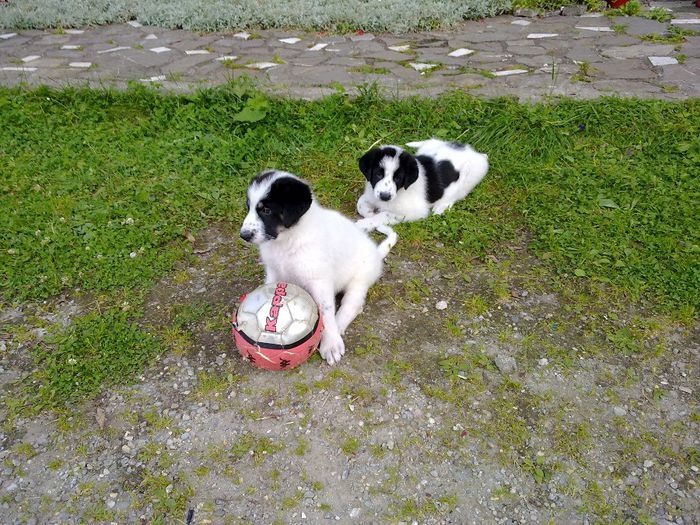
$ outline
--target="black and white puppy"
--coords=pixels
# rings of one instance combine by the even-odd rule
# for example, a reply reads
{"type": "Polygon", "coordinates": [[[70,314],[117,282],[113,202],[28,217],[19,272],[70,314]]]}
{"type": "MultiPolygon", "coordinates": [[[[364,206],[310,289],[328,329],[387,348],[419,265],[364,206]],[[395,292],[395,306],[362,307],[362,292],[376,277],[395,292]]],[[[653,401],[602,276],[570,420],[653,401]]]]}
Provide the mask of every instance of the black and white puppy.
{"type": "Polygon", "coordinates": [[[338,212],[324,208],[317,203],[308,184],[293,174],[280,171],[266,171],[255,177],[247,190],[248,213],[243,222],[240,234],[244,240],[258,245],[266,276],[265,283],[283,281],[297,284],[309,292],[319,306],[325,326],[319,349],[321,356],[331,365],[338,362],[345,351],[342,336],[349,325],[362,310],[368,290],[381,275],[384,259],[397,240],[396,234],[388,227],[380,229],[388,237],[378,245],[352,221],[338,212]],[[336,295],[342,293],[343,297],[337,312],[335,306],[336,295]]]}
{"type": "Polygon", "coordinates": [[[415,156],[396,146],[381,146],[370,150],[359,159],[359,168],[367,180],[364,193],[357,202],[357,211],[364,218],[357,223],[364,231],[370,231],[382,225],[390,225],[405,221],[413,221],[428,217],[431,211],[435,214],[441,214],[452,207],[454,203],[465,197],[485,176],[489,167],[487,154],[479,153],[469,146],[437,139],[430,139],[424,141],[407,143],[409,147],[418,149],[415,156]]]}

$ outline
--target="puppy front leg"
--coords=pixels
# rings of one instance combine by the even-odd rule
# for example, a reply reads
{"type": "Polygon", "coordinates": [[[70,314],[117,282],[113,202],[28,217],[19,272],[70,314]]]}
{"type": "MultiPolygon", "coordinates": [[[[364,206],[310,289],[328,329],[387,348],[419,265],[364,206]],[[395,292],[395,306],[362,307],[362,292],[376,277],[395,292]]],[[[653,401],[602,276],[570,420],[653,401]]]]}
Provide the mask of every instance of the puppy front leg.
{"type": "Polygon", "coordinates": [[[347,328],[350,324],[362,310],[369,287],[363,282],[351,283],[345,291],[341,304],[336,315],[336,321],[340,335],[344,335],[347,328]]]}
{"type": "Polygon", "coordinates": [[[404,221],[405,217],[388,212],[381,212],[377,214],[357,221],[356,224],[359,228],[366,232],[370,232],[382,226],[388,226],[397,224],[404,221]]]}
{"type": "Polygon", "coordinates": [[[336,321],[335,310],[335,296],[332,287],[322,284],[316,283],[309,286],[307,291],[312,295],[318,306],[323,319],[324,329],[321,339],[319,350],[321,357],[325,359],[329,365],[337,364],[345,352],[345,347],[336,321]]]}
{"type": "Polygon", "coordinates": [[[278,282],[279,281],[279,277],[277,273],[273,268],[267,267],[265,269],[265,284],[269,284],[278,282]]]}

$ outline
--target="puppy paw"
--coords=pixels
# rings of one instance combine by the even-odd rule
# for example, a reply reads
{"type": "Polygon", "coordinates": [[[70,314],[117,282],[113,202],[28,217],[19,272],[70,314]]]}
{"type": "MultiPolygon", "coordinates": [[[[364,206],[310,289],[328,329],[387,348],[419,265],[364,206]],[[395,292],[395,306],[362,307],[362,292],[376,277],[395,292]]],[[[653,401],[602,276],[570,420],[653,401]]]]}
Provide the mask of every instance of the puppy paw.
{"type": "Polygon", "coordinates": [[[367,233],[368,233],[372,231],[377,227],[371,219],[366,218],[364,219],[358,220],[355,224],[363,231],[367,233]]]}
{"type": "Polygon", "coordinates": [[[327,361],[329,365],[333,365],[339,362],[345,352],[345,348],[343,340],[339,335],[329,335],[325,331],[321,341],[319,352],[321,357],[327,361]]]}
{"type": "Polygon", "coordinates": [[[433,213],[436,215],[441,215],[452,207],[451,203],[450,205],[440,205],[433,208],[433,213]]]}

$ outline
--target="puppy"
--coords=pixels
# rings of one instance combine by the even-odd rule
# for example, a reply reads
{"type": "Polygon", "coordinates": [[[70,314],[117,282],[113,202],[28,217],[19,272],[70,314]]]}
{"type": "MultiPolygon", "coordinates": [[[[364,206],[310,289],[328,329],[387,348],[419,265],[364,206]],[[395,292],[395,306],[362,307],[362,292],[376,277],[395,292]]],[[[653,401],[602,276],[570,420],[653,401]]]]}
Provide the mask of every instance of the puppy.
{"type": "Polygon", "coordinates": [[[267,283],[284,281],[296,284],[307,290],[318,304],[325,326],[320,345],[320,354],[331,365],[338,362],[346,350],[342,337],[348,326],[362,310],[368,290],[380,277],[384,259],[397,240],[396,234],[389,227],[380,229],[388,237],[377,245],[349,219],[337,212],[324,208],[317,203],[308,184],[292,174],[280,171],[267,171],[255,176],[247,191],[248,212],[242,225],[240,235],[244,240],[258,245],[267,283]],[[338,293],[343,293],[341,304],[336,313],[335,300],[338,293]]]}
{"type": "Polygon", "coordinates": [[[407,143],[409,147],[418,149],[415,156],[396,146],[383,146],[371,149],[359,159],[359,167],[367,180],[364,193],[357,202],[357,211],[364,218],[356,223],[365,231],[370,231],[382,225],[390,225],[405,221],[413,221],[427,217],[430,213],[441,214],[452,207],[454,203],[465,197],[485,176],[489,167],[487,155],[479,153],[469,146],[437,139],[431,139],[424,141],[407,143]]]}

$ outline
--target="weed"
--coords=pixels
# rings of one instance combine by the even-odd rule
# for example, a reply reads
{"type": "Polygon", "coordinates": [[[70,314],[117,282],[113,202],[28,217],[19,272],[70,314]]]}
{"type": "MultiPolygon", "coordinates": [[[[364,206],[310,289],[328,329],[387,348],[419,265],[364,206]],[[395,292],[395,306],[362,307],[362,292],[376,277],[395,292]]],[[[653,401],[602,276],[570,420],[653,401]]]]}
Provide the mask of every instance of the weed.
{"type": "Polygon", "coordinates": [[[352,67],[347,70],[351,72],[356,72],[364,74],[373,74],[384,75],[390,73],[389,69],[382,67],[376,67],[364,64],[366,65],[352,67]]]}
{"type": "Polygon", "coordinates": [[[670,21],[672,18],[672,14],[664,8],[654,7],[649,10],[639,13],[639,16],[649,19],[664,23],[670,21]]]}

